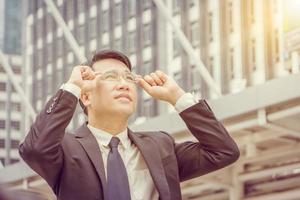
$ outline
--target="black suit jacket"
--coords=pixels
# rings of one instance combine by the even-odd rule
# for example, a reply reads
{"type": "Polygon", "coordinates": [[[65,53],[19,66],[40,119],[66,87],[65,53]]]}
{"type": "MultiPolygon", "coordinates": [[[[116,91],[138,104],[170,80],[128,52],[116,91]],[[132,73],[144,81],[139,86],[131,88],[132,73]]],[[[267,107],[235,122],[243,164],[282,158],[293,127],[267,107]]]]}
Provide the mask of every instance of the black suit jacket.
{"type": "MultiPolygon", "coordinates": [[[[104,168],[100,150],[96,140],[88,128],[85,123],[71,134],[65,134],[65,130],[71,119],[75,110],[78,100],[74,95],[66,91],[59,90],[54,97],[50,99],[45,108],[37,117],[24,141],[20,144],[19,151],[21,156],[28,165],[46,180],[60,200],[98,200],[107,199],[107,187],[104,168]]],[[[180,113],[181,118],[182,118],[191,132],[199,142],[186,142],[177,144],[170,135],[164,132],[135,132],[128,130],[129,137],[135,144],[142,154],[148,167],[161,200],[181,200],[180,182],[197,177],[226,166],[237,160],[239,156],[239,151],[237,146],[220,122],[216,120],[214,115],[204,100],[203,100],[180,113]]]]}

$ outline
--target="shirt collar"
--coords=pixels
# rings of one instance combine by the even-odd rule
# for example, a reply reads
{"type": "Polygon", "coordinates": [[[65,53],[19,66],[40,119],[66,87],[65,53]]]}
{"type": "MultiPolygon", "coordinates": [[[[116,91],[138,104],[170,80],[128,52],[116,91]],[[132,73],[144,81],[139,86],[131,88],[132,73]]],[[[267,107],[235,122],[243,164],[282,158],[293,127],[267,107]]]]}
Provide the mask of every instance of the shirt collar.
{"type": "MultiPolygon", "coordinates": [[[[110,133],[94,127],[89,124],[87,124],[87,126],[95,137],[100,143],[102,145],[105,147],[109,148],[109,146],[108,146],[111,139],[114,135],[110,134],[110,133]]],[[[120,143],[125,149],[129,147],[131,142],[128,136],[128,129],[125,129],[125,130],[121,132],[114,136],[117,137],[120,139],[120,143]]]]}

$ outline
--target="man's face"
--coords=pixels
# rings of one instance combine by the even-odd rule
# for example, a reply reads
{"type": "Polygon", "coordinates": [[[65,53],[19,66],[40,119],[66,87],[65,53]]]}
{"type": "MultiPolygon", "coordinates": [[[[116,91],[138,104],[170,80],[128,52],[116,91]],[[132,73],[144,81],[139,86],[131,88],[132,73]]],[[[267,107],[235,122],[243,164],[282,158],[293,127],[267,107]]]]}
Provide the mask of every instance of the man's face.
{"type": "Polygon", "coordinates": [[[126,65],[122,62],[118,60],[114,59],[104,59],[98,61],[93,64],[93,68],[96,73],[101,73],[96,78],[95,88],[90,92],[89,96],[90,106],[89,113],[96,115],[103,115],[107,114],[109,115],[113,114],[127,116],[125,117],[129,117],[136,111],[137,97],[136,85],[133,81],[128,81],[128,77],[130,77],[130,71],[126,65]],[[117,75],[118,80],[114,80],[113,76],[117,75]]]}

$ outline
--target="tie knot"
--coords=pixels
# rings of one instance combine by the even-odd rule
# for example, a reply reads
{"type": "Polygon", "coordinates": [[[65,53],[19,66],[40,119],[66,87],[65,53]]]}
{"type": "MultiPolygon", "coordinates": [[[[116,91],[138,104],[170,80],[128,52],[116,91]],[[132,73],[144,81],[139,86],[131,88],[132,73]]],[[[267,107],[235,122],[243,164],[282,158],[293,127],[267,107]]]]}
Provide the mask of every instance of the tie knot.
{"type": "Polygon", "coordinates": [[[117,148],[119,143],[120,143],[120,139],[117,137],[112,137],[110,141],[109,146],[112,150],[112,148],[117,148]]]}

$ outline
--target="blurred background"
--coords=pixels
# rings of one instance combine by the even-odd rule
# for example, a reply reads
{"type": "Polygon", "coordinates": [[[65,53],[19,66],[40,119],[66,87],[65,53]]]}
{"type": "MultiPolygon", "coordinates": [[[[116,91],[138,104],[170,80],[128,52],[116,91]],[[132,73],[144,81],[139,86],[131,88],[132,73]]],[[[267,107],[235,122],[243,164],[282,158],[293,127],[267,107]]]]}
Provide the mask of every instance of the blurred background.
{"type": "MultiPolygon", "coordinates": [[[[191,92],[199,98],[207,98],[218,119],[222,121],[239,146],[242,155],[235,164],[211,174],[182,183],[182,199],[221,200],[300,200],[300,64],[300,0],[69,0],[0,0],[0,181],[8,185],[12,190],[19,189],[42,194],[51,199],[55,199],[48,185],[20,159],[17,148],[19,143],[27,133],[36,114],[41,111],[46,102],[69,77],[72,67],[89,59],[94,51],[108,48],[122,51],[130,57],[134,72],[143,75],[159,69],[164,71],[178,82],[186,91],[191,92]]],[[[140,89],[138,111],[132,118],[130,127],[134,130],[166,130],[178,141],[194,140],[172,106],[154,100],[140,89]]],[[[68,128],[73,129],[86,120],[82,110],[78,108],[68,128]]]]}

